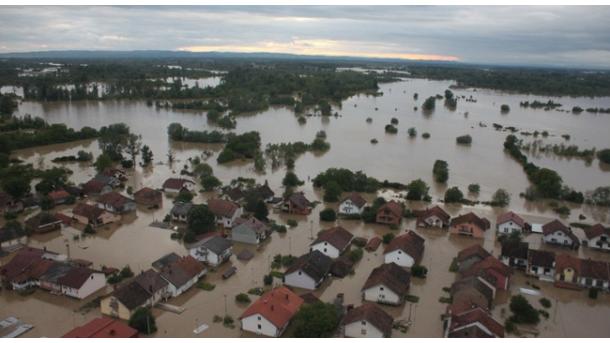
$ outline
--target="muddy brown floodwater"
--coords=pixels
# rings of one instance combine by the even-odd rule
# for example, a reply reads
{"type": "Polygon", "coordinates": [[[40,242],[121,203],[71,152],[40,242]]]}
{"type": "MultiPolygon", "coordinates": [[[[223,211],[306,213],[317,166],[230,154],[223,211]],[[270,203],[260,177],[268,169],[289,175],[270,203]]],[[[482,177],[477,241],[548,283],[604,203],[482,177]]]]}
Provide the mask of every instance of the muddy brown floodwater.
{"type": "MultiPolygon", "coordinates": [[[[545,130],[552,134],[546,141],[560,143],[562,134],[571,134],[570,143],[585,147],[610,148],[606,129],[610,126],[610,114],[579,114],[519,108],[519,101],[539,99],[560,102],[566,110],[578,105],[582,107],[610,107],[610,98],[552,98],[467,89],[453,90],[457,96],[474,97],[478,102],[459,101],[457,111],[448,111],[438,100],[435,112],[427,116],[416,110],[427,96],[442,94],[451,82],[406,79],[402,81],[381,85],[382,97],[355,95],[334,108],[340,115],[332,118],[309,117],[305,125],[299,125],[293,113],[284,107],[238,117],[236,132],[259,131],[264,145],[277,142],[311,141],[319,130],[326,130],[331,149],[323,155],[305,154],[296,161],[296,173],[306,182],[302,189],[311,200],[321,200],[321,194],[313,189],[310,178],[332,166],[362,171],[377,178],[406,183],[419,177],[430,184],[434,202],[443,196],[446,186],[434,185],[431,170],[435,159],[447,160],[450,170],[449,186],[458,186],[464,191],[469,183],[480,183],[480,200],[488,200],[497,188],[506,188],[512,194],[511,209],[535,222],[544,222],[557,217],[544,202],[527,202],[518,196],[529,184],[520,166],[501,149],[506,133],[494,131],[492,122],[529,131],[545,130]],[[399,120],[397,135],[386,135],[383,128],[393,116],[399,120]],[[471,147],[455,145],[455,136],[470,134],[474,139],[471,147]],[[406,133],[409,127],[417,128],[418,138],[410,139],[406,133]],[[509,104],[510,114],[500,114],[500,104],[509,104]],[[426,140],[420,136],[427,131],[432,136],[426,140]],[[378,145],[369,144],[372,138],[378,139],[378,145]],[[372,124],[365,123],[367,116],[373,118],[372,124]],[[413,100],[413,93],[419,93],[419,100],[413,100]]],[[[255,173],[252,163],[240,162],[217,166],[216,156],[222,147],[218,145],[170,142],[165,131],[170,123],[178,122],[193,130],[211,129],[203,112],[156,109],[141,101],[86,101],[48,103],[24,102],[20,104],[19,115],[29,114],[77,128],[85,126],[98,127],[124,121],[155,153],[155,164],[145,169],[138,167],[130,173],[126,185],[137,189],[143,186],[159,187],[165,179],[178,173],[189,157],[202,156],[203,151],[213,152],[207,161],[214,169],[215,175],[225,183],[239,176],[267,180],[278,195],[282,193],[281,182],[286,170],[267,170],[265,174],[255,173]],[[175,157],[173,165],[168,165],[166,155],[170,150],[175,157]]],[[[284,223],[291,217],[300,223],[285,234],[277,234],[255,251],[254,259],[244,262],[232,257],[231,262],[239,272],[227,281],[220,277],[227,264],[208,274],[205,280],[217,286],[212,292],[193,288],[170,303],[186,308],[181,315],[155,309],[159,337],[192,337],[194,328],[204,322],[211,327],[198,337],[236,337],[248,335],[212,322],[214,316],[228,314],[237,318],[246,307],[235,302],[235,295],[263,285],[263,275],[269,273],[272,257],[277,254],[302,255],[318,232],[333,225],[319,222],[320,204],[309,217],[272,213],[270,217],[284,223]]],[[[162,208],[152,211],[140,209],[134,214],[88,238],[73,240],[80,231],[72,228],[30,238],[29,245],[48,249],[92,261],[96,267],[103,265],[118,267],[129,265],[136,272],[149,268],[152,261],[169,252],[188,253],[181,244],[170,239],[170,231],[148,226],[152,221],[162,219],[171,209],[171,199],[166,198],[162,208]]],[[[439,337],[443,334],[440,316],[447,306],[438,300],[447,294],[441,289],[451,285],[456,276],[447,270],[458,251],[477,242],[499,254],[493,230],[488,231],[483,241],[449,236],[445,231],[417,230],[427,241],[422,263],[430,269],[427,279],[413,279],[410,293],[419,296],[419,302],[398,307],[383,307],[397,319],[409,319],[414,323],[405,334],[394,330],[394,336],[439,337]]],[[[79,301],[53,295],[40,290],[27,297],[3,289],[0,294],[0,318],[12,315],[35,326],[25,337],[56,337],[98,315],[99,309],[80,310],[90,299],[79,301]]],[[[609,336],[610,299],[606,293],[593,302],[584,293],[557,289],[548,284],[536,281],[543,295],[552,300],[551,316],[536,328],[540,337],[609,336]]],[[[542,155],[533,157],[534,163],[556,169],[567,184],[582,192],[610,184],[608,166],[542,155]]],[[[361,304],[360,290],[371,270],[383,262],[382,246],[376,252],[366,252],[355,268],[355,273],[345,278],[328,280],[315,292],[322,300],[331,301],[341,292],[347,304],[361,304]]],[[[15,151],[15,156],[41,167],[51,167],[53,158],[83,150],[99,154],[97,141],[82,141],[15,151]]],[[[339,223],[357,236],[370,237],[391,232],[388,227],[340,219],[339,223]]],[[[589,222],[610,222],[608,208],[574,207],[568,221],[575,221],[583,213],[589,222]]],[[[493,227],[500,210],[481,206],[444,206],[453,215],[472,210],[490,219],[493,227]]],[[[70,179],[76,183],[85,182],[95,174],[91,164],[65,164],[75,172],[70,179]]],[[[511,285],[512,294],[533,281],[517,271],[511,285]]],[[[505,295],[498,298],[495,314],[501,321],[508,312],[505,295]]],[[[581,249],[578,255],[610,261],[610,255],[581,249]]],[[[526,237],[532,248],[540,247],[540,236],[533,234],[526,237]]],[[[414,221],[403,221],[400,230],[413,229],[414,221]]],[[[214,195],[201,193],[193,200],[199,203],[214,195]]],[[[234,246],[235,254],[252,246],[234,246]]],[[[213,85],[220,81],[216,79],[196,82],[213,85]]],[[[412,208],[423,207],[418,203],[411,203],[412,208]]],[[[533,296],[532,304],[539,305],[533,296]]]]}

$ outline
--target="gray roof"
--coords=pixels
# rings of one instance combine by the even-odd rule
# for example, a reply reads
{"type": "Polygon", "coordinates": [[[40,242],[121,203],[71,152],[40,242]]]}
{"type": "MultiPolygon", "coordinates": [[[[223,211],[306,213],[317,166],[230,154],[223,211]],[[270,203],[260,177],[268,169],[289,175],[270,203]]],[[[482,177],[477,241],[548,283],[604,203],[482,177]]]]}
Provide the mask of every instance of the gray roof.
{"type": "Polygon", "coordinates": [[[177,202],[177,204],[176,202],[171,210],[171,214],[174,215],[181,216],[185,216],[194,205],[191,203],[177,202]]]}
{"type": "Polygon", "coordinates": [[[200,246],[215,253],[216,254],[220,254],[229,249],[232,245],[231,241],[219,236],[215,236],[213,237],[196,243],[196,246],[200,246]]]}
{"type": "Polygon", "coordinates": [[[166,266],[171,264],[176,261],[180,259],[180,256],[175,253],[172,252],[160,258],[152,263],[153,268],[160,270],[161,269],[166,266]]]}

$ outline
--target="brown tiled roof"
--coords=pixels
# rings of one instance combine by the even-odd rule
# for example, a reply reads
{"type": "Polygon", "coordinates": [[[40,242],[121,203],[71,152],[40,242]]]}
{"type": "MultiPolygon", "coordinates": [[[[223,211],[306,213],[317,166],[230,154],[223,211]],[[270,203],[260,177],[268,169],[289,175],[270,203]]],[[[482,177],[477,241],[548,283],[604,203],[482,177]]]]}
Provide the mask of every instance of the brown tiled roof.
{"type": "Polygon", "coordinates": [[[186,179],[176,178],[169,178],[163,183],[162,188],[179,189],[181,189],[185,184],[189,183],[193,184],[194,182],[190,180],[186,179]]]}
{"type": "Polygon", "coordinates": [[[385,337],[390,337],[392,332],[393,318],[377,305],[370,303],[365,303],[348,311],[343,320],[345,325],[356,322],[366,321],[375,327],[384,334],[385,337]]]}
{"type": "Polygon", "coordinates": [[[128,310],[133,310],[143,305],[153,296],[135,280],[133,280],[128,283],[121,286],[111,294],[120,301],[128,310]]]}
{"type": "Polygon", "coordinates": [[[525,225],[525,220],[521,217],[515,213],[511,211],[499,215],[496,222],[497,225],[511,221],[512,221],[518,225],[523,228],[525,225]]]}
{"type": "Polygon", "coordinates": [[[469,212],[469,213],[456,217],[451,220],[451,226],[458,225],[464,223],[472,223],[482,229],[485,230],[489,229],[490,225],[489,221],[485,218],[482,218],[478,216],[472,212],[469,212]]]}
{"type": "Polygon", "coordinates": [[[45,225],[63,222],[54,214],[47,212],[43,211],[30,218],[25,221],[25,225],[35,230],[40,227],[45,225]]]}
{"type": "Polygon", "coordinates": [[[589,228],[585,230],[585,234],[588,239],[592,239],[599,236],[604,235],[602,234],[610,235],[610,228],[606,228],[600,224],[599,223],[595,225],[594,225],[589,228]]]}
{"type": "Polygon", "coordinates": [[[69,193],[62,189],[60,190],[58,190],[50,192],[48,195],[52,200],[56,202],[69,197],[70,195],[69,193]]]}
{"type": "Polygon", "coordinates": [[[490,269],[492,269],[501,274],[508,277],[512,274],[512,269],[493,256],[488,256],[488,257],[474,264],[468,269],[461,272],[463,277],[475,275],[479,275],[485,272],[490,269]]]}
{"type": "Polygon", "coordinates": [[[343,251],[349,245],[353,238],[353,234],[352,234],[341,226],[337,226],[330,229],[321,231],[318,235],[317,239],[310,245],[314,245],[321,242],[327,242],[331,245],[338,249],[339,251],[343,251]]]}
{"type": "Polygon", "coordinates": [[[86,193],[100,193],[106,185],[105,183],[94,178],[82,185],[83,192],[86,193]]]}
{"type": "Polygon", "coordinates": [[[529,244],[526,242],[522,242],[511,240],[506,240],[501,243],[501,255],[507,257],[518,258],[527,260],[528,256],[529,244]]]}
{"type": "Polygon", "coordinates": [[[18,251],[14,257],[10,261],[0,268],[0,273],[6,280],[10,282],[17,278],[19,278],[23,275],[28,276],[30,271],[38,265],[42,259],[44,252],[43,250],[34,248],[24,247],[18,251]]]}
{"type": "Polygon", "coordinates": [[[236,219],[233,224],[233,228],[237,228],[239,226],[244,225],[248,228],[249,228],[255,232],[259,233],[266,232],[270,230],[268,226],[263,222],[252,216],[253,217],[245,218],[241,217],[236,219]]]}
{"type": "Polygon", "coordinates": [[[89,268],[79,267],[73,267],[64,275],[57,280],[58,284],[72,288],[80,289],[83,285],[95,271],[89,268]]]}
{"type": "Polygon", "coordinates": [[[557,273],[561,273],[564,269],[569,268],[575,270],[577,277],[581,272],[581,261],[580,259],[564,253],[555,255],[555,268],[557,273]]]}
{"type": "Polygon", "coordinates": [[[453,315],[451,323],[450,332],[450,337],[452,332],[470,324],[477,323],[477,322],[486,328],[497,337],[504,337],[504,327],[494,319],[491,316],[491,315],[482,309],[478,308],[475,308],[459,314],[453,315]]]}
{"type": "Polygon", "coordinates": [[[196,277],[206,269],[201,263],[191,256],[187,255],[179,259],[167,266],[162,269],[161,274],[163,277],[178,288],[184,285],[188,282],[196,277]]]}
{"type": "Polygon", "coordinates": [[[379,237],[375,236],[370,239],[366,245],[365,248],[367,251],[376,251],[381,243],[382,243],[382,239],[379,237]]]}
{"type": "Polygon", "coordinates": [[[450,215],[440,207],[438,205],[431,208],[421,211],[418,212],[418,218],[419,220],[423,220],[427,218],[432,216],[436,216],[445,222],[448,222],[450,218],[450,215]]]}
{"type": "Polygon", "coordinates": [[[379,208],[377,212],[378,213],[384,212],[385,213],[389,212],[396,216],[397,217],[402,217],[403,209],[401,205],[397,202],[392,200],[392,201],[388,202],[381,206],[379,208]]]}
{"type": "Polygon", "coordinates": [[[366,204],[366,200],[358,193],[353,192],[343,199],[341,202],[346,202],[344,201],[349,200],[359,208],[361,208],[366,204]]]}
{"type": "Polygon", "coordinates": [[[249,306],[239,318],[242,319],[254,315],[260,315],[272,323],[277,328],[283,328],[292,318],[298,311],[303,303],[303,299],[286,287],[278,287],[262,295],[259,299],[249,306]]]}
{"type": "Polygon", "coordinates": [[[532,266],[538,266],[548,268],[553,268],[555,261],[555,253],[547,251],[530,249],[528,252],[528,264],[532,266]]]}
{"type": "Polygon", "coordinates": [[[460,251],[457,256],[457,262],[461,262],[471,257],[472,256],[476,256],[478,257],[482,260],[491,255],[488,251],[483,248],[480,244],[476,244],[471,246],[460,251]]]}
{"type": "Polygon", "coordinates": [[[132,328],[123,322],[107,317],[100,317],[92,320],[82,326],[76,327],[62,336],[62,338],[138,338],[138,331],[132,328]]]}
{"type": "Polygon", "coordinates": [[[147,187],[145,187],[135,192],[133,195],[136,200],[136,201],[151,202],[156,201],[157,199],[162,197],[161,192],[158,191],[154,189],[147,187]]]}
{"type": "Polygon", "coordinates": [[[303,192],[295,192],[289,196],[288,201],[292,203],[295,207],[303,209],[309,208],[311,206],[311,202],[304,196],[303,192]]]}
{"type": "Polygon", "coordinates": [[[393,262],[388,264],[384,264],[374,269],[373,270],[367,279],[362,289],[363,290],[382,284],[387,287],[399,296],[403,296],[407,294],[410,286],[410,273],[393,262]]]}
{"type": "Polygon", "coordinates": [[[162,289],[168,286],[168,282],[162,278],[160,274],[152,269],[148,269],[147,271],[141,273],[135,277],[133,281],[143,288],[147,293],[153,294],[162,289]]]}
{"type": "Polygon", "coordinates": [[[473,276],[467,277],[453,283],[451,287],[451,294],[455,301],[459,301],[470,300],[468,299],[456,299],[455,294],[460,291],[472,288],[475,291],[479,293],[484,296],[487,301],[484,305],[487,309],[491,308],[494,297],[494,289],[489,286],[483,282],[477,277],[473,276]]]}
{"type": "Polygon", "coordinates": [[[90,220],[95,220],[101,216],[104,212],[105,211],[95,206],[84,203],[79,203],[73,208],[72,213],[75,215],[82,216],[87,218],[90,220]]]}
{"type": "Polygon", "coordinates": [[[103,194],[98,198],[98,202],[105,205],[108,205],[114,208],[120,208],[124,206],[126,204],[132,201],[132,200],[128,198],[117,192],[110,192],[103,194]]]}
{"type": "Polygon", "coordinates": [[[610,281],[610,276],[609,263],[602,261],[597,261],[589,259],[582,259],[580,264],[581,268],[580,276],[594,279],[610,281]]]}
{"type": "Polygon", "coordinates": [[[298,270],[302,270],[306,274],[312,278],[317,281],[323,279],[330,271],[332,264],[332,259],[317,250],[313,250],[313,251],[301,256],[286,270],[285,274],[289,274],[294,272],[298,270]]]}
{"type": "Polygon", "coordinates": [[[395,237],[386,247],[383,254],[386,254],[396,250],[402,250],[410,256],[417,262],[421,261],[423,254],[424,249],[424,245],[425,239],[418,235],[413,231],[409,231],[404,234],[395,237]]]}
{"type": "Polygon", "coordinates": [[[544,236],[545,235],[553,233],[557,231],[561,231],[567,234],[570,230],[569,227],[565,226],[563,223],[556,219],[552,221],[543,225],[542,228],[544,236]]]}
{"type": "Polygon", "coordinates": [[[222,199],[208,199],[208,207],[211,212],[218,217],[222,217],[231,218],[237,210],[239,206],[231,201],[226,200],[222,199]]]}

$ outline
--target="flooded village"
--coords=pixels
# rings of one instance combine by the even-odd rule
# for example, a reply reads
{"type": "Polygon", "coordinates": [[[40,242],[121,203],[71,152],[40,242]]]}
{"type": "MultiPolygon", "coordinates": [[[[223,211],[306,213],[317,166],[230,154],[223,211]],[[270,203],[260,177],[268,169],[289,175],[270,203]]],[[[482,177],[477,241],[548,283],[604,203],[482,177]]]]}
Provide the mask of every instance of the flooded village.
{"type": "MultiPolygon", "coordinates": [[[[39,171],[60,167],[70,170],[67,183],[39,193],[38,176],[31,179],[31,188],[21,199],[2,191],[0,320],[11,318],[0,332],[28,337],[93,337],[112,327],[126,337],[298,337],[306,329],[336,337],[607,337],[610,333],[606,320],[610,314],[610,208],[588,201],[573,202],[562,199],[528,199],[527,190],[532,182],[517,159],[505,150],[508,135],[517,136],[530,163],[556,171],[566,185],[589,198],[597,187],[609,187],[610,165],[595,157],[560,156],[544,145],[569,145],[598,150],[610,148],[608,113],[573,113],[573,107],[610,109],[610,97],[543,96],[457,86],[456,82],[393,75],[391,80],[380,81],[375,94],[359,91],[331,104],[329,116],[316,106],[297,117],[291,107],[273,104],[268,109],[234,115],[235,127],[226,130],[210,119],[209,110],[173,108],[171,100],[115,99],[40,101],[26,99],[20,86],[4,85],[0,93],[17,95],[15,118],[36,118],[78,130],[89,127],[98,130],[122,122],[154,153],[149,164],[139,152],[135,165],[125,166],[115,160],[100,169],[99,156],[105,154],[102,137],[10,150],[11,164],[31,165],[39,171]],[[232,138],[219,144],[179,140],[169,130],[175,122],[181,125],[181,133],[214,130],[234,133],[236,138],[257,131],[266,164],[260,168],[251,156],[220,163],[232,138]],[[275,159],[269,145],[318,140],[327,147],[275,159]],[[329,327],[308,327],[307,318],[332,312],[329,327]],[[523,102],[561,102],[561,107],[532,108],[523,102]],[[433,170],[438,159],[448,165],[444,181],[433,170]],[[86,161],[71,161],[65,156],[80,156],[82,151],[94,156],[86,161]],[[422,110],[429,96],[437,99],[433,110],[422,110]],[[456,144],[456,136],[471,136],[471,144],[456,144]],[[453,188],[458,187],[458,200],[452,200],[453,188]],[[524,144],[535,144],[537,148],[525,149],[524,144]]],[[[179,79],[186,88],[215,89],[233,74],[216,70],[213,77],[179,79]]],[[[332,73],[382,74],[393,70],[349,69],[332,73]]]]}

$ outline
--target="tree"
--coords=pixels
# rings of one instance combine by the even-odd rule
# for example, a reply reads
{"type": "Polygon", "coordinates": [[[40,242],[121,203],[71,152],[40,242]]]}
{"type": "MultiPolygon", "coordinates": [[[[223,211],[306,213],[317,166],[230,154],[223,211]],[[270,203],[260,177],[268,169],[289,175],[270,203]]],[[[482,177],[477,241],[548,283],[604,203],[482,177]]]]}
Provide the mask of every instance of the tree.
{"type": "Polygon", "coordinates": [[[187,229],[192,232],[196,234],[200,234],[212,231],[215,229],[215,218],[214,214],[210,211],[207,205],[202,204],[198,205],[194,205],[187,214],[187,229]]]}
{"type": "Polygon", "coordinates": [[[260,220],[267,220],[267,219],[269,212],[266,204],[263,200],[259,200],[255,203],[254,212],[254,217],[260,220]]]}
{"type": "Polygon", "coordinates": [[[148,166],[153,160],[153,153],[149,146],[148,145],[144,145],[141,150],[142,160],[142,165],[144,166],[148,166]]]}
{"type": "Polygon", "coordinates": [[[296,187],[305,183],[299,179],[297,175],[293,172],[292,171],[288,171],[285,176],[282,182],[283,185],[288,188],[295,187],[296,187]]]}
{"type": "Polygon", "coordinates": [[[528,302],[526,298],[521,295],[516,295],[511,298],[510,305],[510,309],[513,314],[510,318],[514,323],[533,324],[538,324],[540,320],[539,316],[539,312],[528,302]]]}
{"type": "Polygon", "coordinates": [[[131,134],[129,134],[127,139],[126,146],[127,153],[131,156],[132,165],[135,166],[136,162],[136,157],[140,154],[142,147],[141,139],[141,135],[131,134]]]}
{"type": "Polygon", "coordinates": [[[446,183],[448,179],[449,175],[448,164],[446,161],[440,160],[436,160],[433,166],[433,175],[436,182],[442,183],[446,183]]]}
{"type": "Polygon", "coordinates": [[[310,337],[315,337],[319,338],[324,337],[331,337],[339,323],[339,318],[335,306],[329,303],[317,302],[313,304],[303,304],[295,316],[293,321],[295,337],[301,338],[310,337]]]}
{"type": "Polygon", "coordinates": [[[431,111],[435,109],[435,106],[436,98],[432,96],[430,97],[428,97],[424,102],[422,106],[422,110],[427,111],[431,111]]]}
{"type": "Polygon", "coordinates": [[[417,136],[417,131],[415,127],[410,127],[412,128],[409,128],[407,132],[408,132],[409,137],[413,138],[417,136]]]}
{"type": "Polygon", "coordinates": [[[336,212],[331,208],[326,208],[319,213],[320,219],[322,221],[327,221],[331,222],[336,220],[336,212]]]}
{"type": "Polygon", "coordinates": [[[597,156],[599,160],[607,164],[610,164],[610,149],[602,149],[597,152],[597,156]]]}
{"type": "Polygon", "coordinates": [[[26,175],[16,175],[14,176],[7,177],[3,180],[1,180],[3,190],[14,198],[19,199],[28,193],[29,193],[31,188],[30,183],[31,178],[26,175]]]}
{"type": "Polygon", "coordinates": [[[406,199],[410,200],[414,200],[418,201],[424,199],[428,195],[429,187],[422,179],[418,179],[411,182],[407,185],[407,192],[406,199]]]}
{"type": "Polygon", "coordinates": [[[509,105],[505,104],[502,104],[501,107],[501,113],[507,113],[511,110],[510,109],[509,105]]]}
{"type": "Polygon", "coordinates": [[[99,155],[94,163],[95,169],[99,172],[101,172],[112,166],[113,162],[111,158],[108,154],[104,153],[103,153],[99,155]]]}
{"type": "Polygon", "coordinates": [[[480,186],[477,184],[472,184],[468,185],[468,190],[470,193],[477,194],[480,192],[480,186]]]}
{"type": "Polygon", "coordinates": [[[335,181],[330,181],[324,185],[324,195],[323,200],[327,202],[334,202],[338,201],[340,196],[341,196],[342,192],[341,186],[335,181]]]}
{"type": "Polygon", "coordinates": [[[464,198],[463,194],[459,189],[458,187],[452,187],[447,190],[444,196],[444,201],[447,203],[457,203],[462,202],[464,198]]]}
{"type": "Polygon", "coordinates": [[[217,178],[213,175],[205,175],[201,177],[201,182],[202,186],[205,191],[211,191],[218,187],[222,185],[222,182],[217,178]]]}
{"type": "Polygon", "coordinates": [[[157,331],[155,319],[152,315],[151,310],[146,307],[140,307],[133,313],[129,320],[129,326],[137,330],[142,333],[149,335],[157,331]]]}
{"type": "Polygon", "coordinates": [[[492,204],[502,207],[503,207],[507,206],[510,202],[510,194],[505,190],[501,188],[500,188],[493,194],[492,199],[492,204]]]}
{"type": "Polygon", "coordinates": [[[52,199],[48,196],[43,196],[40,201],[40,208],[43,210],[49,210],[53,208],[55,204],[54,203],[53,199],[52,199]]]}
{"type": "Polygon", "coordinates": [[[191,202],[193,198],[193,194],[191,192],[187,191],[182,191],[175,197],[174,202],[185,202],[183,203],[191,202]]]}
{"type": "Polygon", "coordinates": [[[463,136],[458,136],[456,139],[457,144],[466,145],[470,145],[472,142],[472,137],[469,135],[461,135],[463,136]]]}
{"type": "Polygon", "coordinates": [[[6,117],[10,117],[12,114],[18,107],[17,101],[16,101],[14,96],[10,95],[6,95],[2,94],[1,96],[0,94],[0,116],[6,117]]]}
{"type": "Polygon", "coordinates": [[[112,160],[117,161],[122,160],[122,153],[132,138],[131,136],[129,128],[124,122],[102,127],[99,132],[98,142],[103,153],[106,153],[112,160]]]}
{"type": "Polygon", "coordinates": [[[557,172],[547,168],[542,168],[533,173],[531,177],[532,181],[536,187],[536,189],[542,197],[547,198],[557,199],[561,193],[563,180],[562,179],[557,172]]]}

